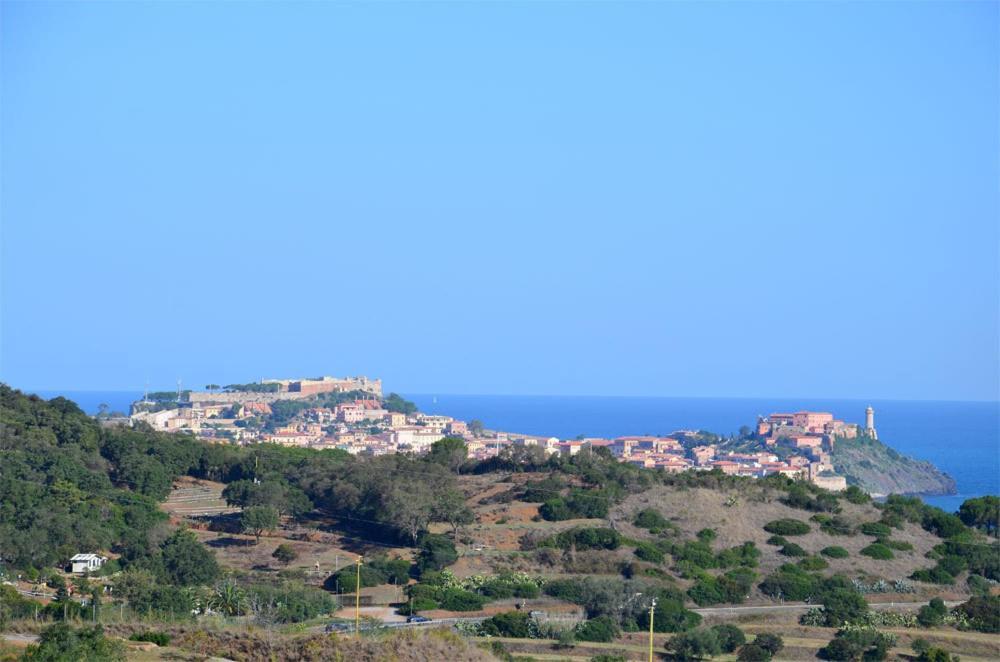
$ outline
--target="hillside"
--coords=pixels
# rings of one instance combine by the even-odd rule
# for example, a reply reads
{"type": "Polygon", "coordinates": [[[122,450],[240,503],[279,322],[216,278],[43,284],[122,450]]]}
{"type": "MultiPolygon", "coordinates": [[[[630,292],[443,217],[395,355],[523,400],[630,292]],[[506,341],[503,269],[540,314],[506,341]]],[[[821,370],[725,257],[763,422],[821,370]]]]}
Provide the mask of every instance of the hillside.
{"type": "Polygon", "coordinates": [[[846,477],[849,484],[856,485],[873,495],[882,496],[890,494],[954,494],[956,490],[955,480],[929,462],[914,459],[901,454],[877,440],[862,436],[855,439],[838,439],[834,445],[831,456],[833,465],[837,473],[846,477]]]}
{"type": "MultiPolygon", "coordinates": [[[[619,462],[603,448],[573,456],[548,456],[536,447],[513,447],[483,462],[469,459],[462,439],[442,439],[426,454],[367,457],[266,444],[243,446],[205,443],[188,436],[119,427],[102,428],[67,400],[43,401],[0,385],[3,464],[0,469],[0,570],[13,569],[28,579],[2,587],[3,619],[35,632],[42,621],[74,620],[87,612],[80,599],[102,595],[113,604],[98,618],[123,633],[140,621],[170,633],[185,651],[244,659],[311,659],[299,646],[324,656],[323,626],[333,618],[340,629],[353,627],[353,592],[360,572],[363,615],[370,629],[385,621],[406,628],[406,614],[461,619],[464,634],[558,639],[568,631],[620,640],[629,652],[628,633],[649,629],[652,599],[658,601],[652,625],[663,646],[668,634],[693,630],[718,607],[821,603],[830,595],[914,605],[936,596],[958,601],[987,592],[1000,577],[1000,549],[976,527],[996,531],[995,507],[984,501],[960,517],[897,495],[878,505],[856,488],[837,494],[777,474],[757,480],[714,471],[673,474],[619,462]],[[95,552],[113,558],[98,575],[83,581],[62,571],[67,558],[76,552],[95,552]]],[[[390,644],[395,654],[412,658],[490,659],[488,654],[451,635],[428,639],[408,630],[390,644]]],[[[329,654],[367,655],[348,644],[336,644],[329,654]]]]}

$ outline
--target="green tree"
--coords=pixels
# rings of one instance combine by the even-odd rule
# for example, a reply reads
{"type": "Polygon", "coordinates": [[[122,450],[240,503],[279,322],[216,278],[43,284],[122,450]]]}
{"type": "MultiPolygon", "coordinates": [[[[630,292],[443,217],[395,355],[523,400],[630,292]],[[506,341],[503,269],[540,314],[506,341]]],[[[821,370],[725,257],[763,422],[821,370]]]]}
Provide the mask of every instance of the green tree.
{"type": "Polygon", "coordinates": [[[456,473],[467,459],[468,451],[464,439],[457,437],[445,437],[432,444],[428,453],[425,457],[426,461],[438,464],[456,473]]]}
{"type": "Polygon", "coordinates": [[[1000,497],[993,495],[979,497],[966,500],[959,508],[958,514],[963,523],[968,526],[980,529],[988,534],[995,535],[1000,534],[1000,497]]]}
{"type": "Polygon", "coordinates": [[[682,660],[697,660],[716,655],[721,652],[721,647],[715,632],[709,629],[699,629],[674,635],[668,642],[666,647],[673,652],[675,659],[682,660]]]}
{"type": "Polygon", "coordinates": [[[219,567],[214,554],[198,541],[194,533],[184,529],[179,529],[161,544],[161,555],[162,567],[166,578],[170,583],[180,586],[202,585],[211,583],[219,574],[219,567]]]}
{"type": "Polygon", "coordinates": [[[274,530],[278,527],[279,519],[278,513],[275,508],[268,506],[254,506],[243,510],[240,520],[242,531],[250,534],[254,536],[256,540],[256,544],[259,544],[261,536],[266,532],[274,530]]]}
{"type": "Polygon", "coordinates": [[[469,431],[473,436],[478,437],[483,433],[484,429],[484,425],[482,421],[477,419],[473,419],[469,421],[467,427],[469,431]]]}
{"type": "Polygon", "coordinates": [[[298,558],[298,554],[288,543],[281,543],[272,553],[272,557],[274,558],[284,565],[287,565],[298,558]]]}
{"type": "Polygon", "coordinates": [[[868,612],[868,605],[863,596],[854,590],[845,588],[835,588],[825,592],[822,597],[823,611],[825,623],[828,627],[839,627],[846,623],[856,622],[868,612]]]}
{"type": "Polygon", "coordinates": [[[773,657],[784,648],[784,643],[781,636],[773,633],[761,632],[754,639],[753,644],[763,648],[769,652],[773,657]]]}
{"type": "Polygon", "coordinates": [[[918,622],[924,627],[934,627],[942,624],[948,612],[948,610],[941,598],[935,597],[930,600],[929,604],[921,607],[918,612],[917,617],[918,622]]]}
{"type": "Polygon", "coordinates": [[[43,630],[39,638],[39,643],[28,647],[21,659],[31,662],[111,662],[124,661],[126,657],[124,644],[119,641],[106,638],[100,626],[76,629],[64,623],[58,623],[43,630]]]}
{"type": "Polygon", "coordinates": [[[730,624],[719,624],[711,627],[711,629],[715,634],[722,653],[732,653],[746,642],[746,638],[742,630],[737,626],[730,624]]]}
{"type": "Polygon", "coordinates": [[[453,542],[446,536],[438,534],[425,534],[421,540],[420,547],[416,562],[420,574],[430,571],[438,571],[457,561],[458,555],[453,542]]]}

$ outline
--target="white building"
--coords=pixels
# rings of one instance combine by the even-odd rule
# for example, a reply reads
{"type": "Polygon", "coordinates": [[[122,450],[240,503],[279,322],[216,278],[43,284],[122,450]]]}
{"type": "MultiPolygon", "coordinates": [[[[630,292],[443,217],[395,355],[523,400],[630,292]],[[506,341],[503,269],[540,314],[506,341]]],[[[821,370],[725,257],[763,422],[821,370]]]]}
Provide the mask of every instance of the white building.
{"type": "Polygon", "coordinates": [[[87,573],[95,571],[101,568],[107,560],[107,558],[91,553],[77,554],[70,558],[73,573],[87,573]]]}

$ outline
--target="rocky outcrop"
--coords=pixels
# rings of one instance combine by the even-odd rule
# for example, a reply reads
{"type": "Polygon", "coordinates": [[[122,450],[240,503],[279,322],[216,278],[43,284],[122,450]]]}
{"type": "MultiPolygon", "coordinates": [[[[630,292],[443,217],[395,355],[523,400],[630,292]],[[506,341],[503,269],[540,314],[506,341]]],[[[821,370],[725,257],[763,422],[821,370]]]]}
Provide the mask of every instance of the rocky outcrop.
{"type": "Polygon", "coordinates": [[[866,437],[854,439],[838,439],[834,444],[831,459],[836,473],[846,477],[848,484],[853,484],[876,496],[892,494],[929,495],[952,494],[957,493],[954,479],[929,462],[915,459],[901,454],[877,440],[866,437]]]}

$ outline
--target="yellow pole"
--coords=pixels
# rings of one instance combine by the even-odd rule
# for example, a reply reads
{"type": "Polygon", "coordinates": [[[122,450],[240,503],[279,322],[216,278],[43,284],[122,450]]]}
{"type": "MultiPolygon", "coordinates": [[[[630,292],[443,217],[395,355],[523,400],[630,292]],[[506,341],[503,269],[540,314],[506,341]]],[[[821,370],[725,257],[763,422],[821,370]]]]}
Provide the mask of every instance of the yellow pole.
{"type": "Polygon", "coordinates": [[[649,662],[653,662],[653,657],[654,641],[653,637],[654,629],[654,618],[656,602],[655,598],[651,604],[650,611],[649,642],[649,662]]]}
{"type": "Polygon", "coordinates": [[[357,560],[356,591],[355,630],[356,639],[360,637],[360,630],[359,626],[360,622],[360,570],[362,562],[362,558],[360,555],[357,560]]]}

